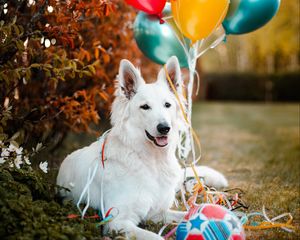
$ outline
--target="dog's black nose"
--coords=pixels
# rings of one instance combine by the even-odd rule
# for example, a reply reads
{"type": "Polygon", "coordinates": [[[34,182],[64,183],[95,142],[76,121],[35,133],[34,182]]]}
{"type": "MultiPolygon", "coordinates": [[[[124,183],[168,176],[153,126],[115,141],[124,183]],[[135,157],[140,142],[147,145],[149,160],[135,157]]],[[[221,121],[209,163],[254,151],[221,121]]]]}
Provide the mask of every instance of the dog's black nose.
{"type": "Polygon", "coordinates": [[[157,125],[157,129],[159,133],[163,134],[167,134],[170,130],[170,127],[165,123],[161,123],[157,125]]]}

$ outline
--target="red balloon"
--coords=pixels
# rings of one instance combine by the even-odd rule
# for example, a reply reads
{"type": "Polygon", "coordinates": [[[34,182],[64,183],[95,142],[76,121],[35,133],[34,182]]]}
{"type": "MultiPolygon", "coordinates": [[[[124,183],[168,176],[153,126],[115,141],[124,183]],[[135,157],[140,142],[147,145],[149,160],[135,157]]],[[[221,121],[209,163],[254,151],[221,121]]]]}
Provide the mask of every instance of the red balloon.
{"type": "Polygon", "coordinates": [[[160,15],[166,3],[166,0],[126,0],[127,3],[131,5],[137,9],[145,12],[149,14],[151,14],[160,15]]]}

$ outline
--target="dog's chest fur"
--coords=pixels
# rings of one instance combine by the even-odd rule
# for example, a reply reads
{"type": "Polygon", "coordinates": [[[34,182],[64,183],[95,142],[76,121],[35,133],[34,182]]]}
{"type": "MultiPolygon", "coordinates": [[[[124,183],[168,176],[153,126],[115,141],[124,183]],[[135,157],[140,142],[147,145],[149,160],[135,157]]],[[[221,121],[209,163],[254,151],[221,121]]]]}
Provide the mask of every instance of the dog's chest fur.
{"type": "Polygon", "coordinates": [[[110,200],[110,204],[120,204],[120,200],[126,202],[127,207],[131,209],[134,213],[138,215],[139,220],[149,217],[149,214],[154,215],[172,206],[175,194],[175,190],[178,185],[181,178],[181,172],[180,167],[174,155],[172,160],[167,154],[162,154],[144,155],[124,147],[119,141],[112,141],[110,146],[118,147],[119,151],[112,150],[111,152],[108,152],[108,160],[105,167],[105,187],[107,191],[105,189],[105,196],[110,200]],[[118,195],[108,189],[114,189],[116,192],[118,187],[122,189],[118,195]]]}

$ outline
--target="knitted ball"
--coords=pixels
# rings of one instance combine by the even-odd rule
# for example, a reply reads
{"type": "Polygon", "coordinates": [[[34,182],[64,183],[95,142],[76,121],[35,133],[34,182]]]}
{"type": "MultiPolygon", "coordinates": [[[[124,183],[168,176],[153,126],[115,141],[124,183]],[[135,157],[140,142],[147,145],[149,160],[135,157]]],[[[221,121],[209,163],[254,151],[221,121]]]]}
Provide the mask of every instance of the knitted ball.
{"type": "Polygon", "coordinates": [[[219,205],[213,204],[202,204],[191,209],[185,217],[183,221],[178,225],[176,232],[176,240],[245,240],[245,235],[244,230],[241,223],[234,213],[230,211],[226,208],[219,205]]]}

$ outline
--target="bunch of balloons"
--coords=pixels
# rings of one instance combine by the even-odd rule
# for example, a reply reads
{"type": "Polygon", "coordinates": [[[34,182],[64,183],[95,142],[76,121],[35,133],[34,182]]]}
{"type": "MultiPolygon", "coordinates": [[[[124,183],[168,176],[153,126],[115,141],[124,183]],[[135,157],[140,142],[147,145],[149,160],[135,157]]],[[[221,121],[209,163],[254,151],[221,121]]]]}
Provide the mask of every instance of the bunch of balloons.
{"type": "MultiPolygon", "coordinates": [[[[170,4],[165,0],[126,0],[126,2],[141,11],[137,15],[134,26],[134,35],[137,43],[142,52],[149,58],[155,62],[160,64],[164,64],[168,58],[174,55],[178,57],[181,67],[188,67],[191,71],[191,58],[195,58],[199,57],[199,53],[195,53],[195,49],[198,44],[198,52],[200,44],[219,28],[223,26],[225,33],[221,38],[223,40],[226,34],[244,34],[255,30],[266,24],[278,11],[280,4],[280,0],[170,0],[170,4]]],[[[223,41],[217,41],[214,46],[223,41]]]]}
{"type": "Polygon", "coordinates": [[[192,152],[193,163],[196,164],[200,157],[196,158],[193,134],[191,124],[192,97],[195,75],[198,76],[196,70],[196,63],[198,58],[208,50],[215,47],[224,40],[227,34],[240,34],[247,33],[259,28],[265,24],[277,13],[280,4],[280,0],[171,0],[168,2],[165,0],[124,0],[129,4],[141,11],[137,16],[134,25],[134,36],[138,46],[145,55],[156,63],[165,64],[170,57],[175,55],[179,60],[180,66],[188,68],[189,72],[189,80],[187,86],[187,112],[188,128],[183,134],[181,143],[179,156],[182,160],[186,160],[190,151],[192,152]],[[225,30],[215,39],[214,33],[218,32],[220,28],[225,30]]]}
{"type": "MultiPolygon", "coordinates": [[[[134,36],[138,46],[145,55],[156,63],[165,64],[170,57],[175,55],[178,59],[181,67],[189,68],[189,79],[187,87],[187,109],[183,112],[188,125],[185,131],[181,135],[179,150],[179,156],[181,160],[186,160],[190,152],[192,152],[193,167],[200,160],[201,154],[196,158],[194,142],[195,139],[201,153],[200,141],[193,135],[193,130],[191,126],[192,97],[195,73],[197,59],[209,49],[213,48],[223,41],[228,34],[241,34],[251,32],[265,25],[278,11],[280,4],[280,0],[171,0],[168,2],[165,0],[124,0],[129,4],[141,11],[137,15],[134,25],[134,36]],[[212,37],[220,28],[224,30],[221,35],[216,38],[212,37]]],[[[191,218],[184,221],[178,227],[176,239],[214,239],[218,236],[223,239],[245,239],[244,232],[242,227],[234,215],[226,209],[221,209],[216,205],[208,206],[204,205],[203,209],[210,208],[205,214],[202,210],[191,218]],[[209,227],[208,231],[206,231],[206,227],[209,227]]]]}

